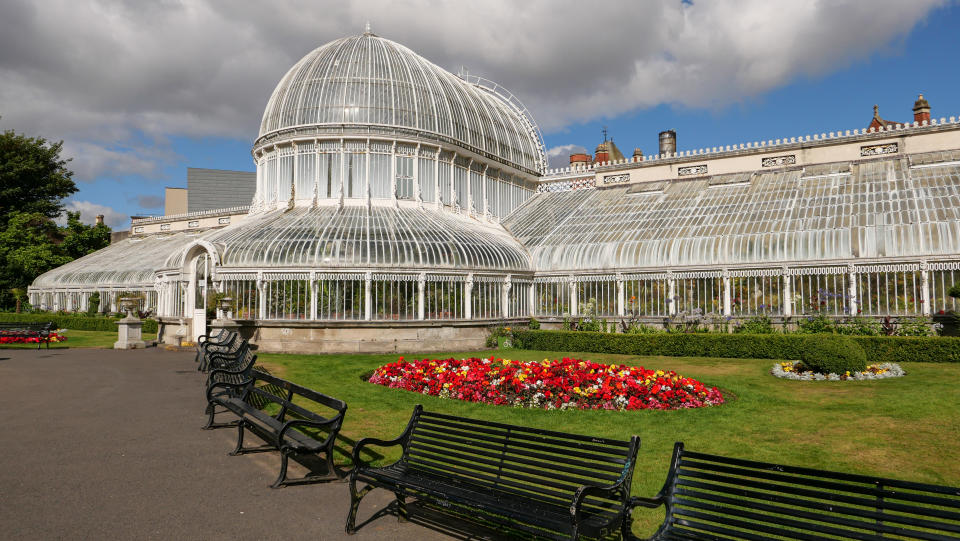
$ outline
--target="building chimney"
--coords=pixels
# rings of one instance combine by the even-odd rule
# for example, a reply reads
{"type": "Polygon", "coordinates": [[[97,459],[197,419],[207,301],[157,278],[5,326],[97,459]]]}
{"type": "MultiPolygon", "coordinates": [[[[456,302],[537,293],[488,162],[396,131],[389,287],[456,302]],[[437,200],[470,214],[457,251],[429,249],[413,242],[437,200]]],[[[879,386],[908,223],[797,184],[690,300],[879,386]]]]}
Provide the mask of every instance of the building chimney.
{"type": "Polygon", "coordinates": [[[634,153],[633,151],[633,156],[637,161],[642,160],[643,156],[643,151],[639,148],[635,148],[634,153]]]}
{"type": "Polygon", "coordinates": [[[913,107],[914,117],[914,121],[922,124],[925,120],[929,125],[930,117],[930,106],[927,100],[923,97],[920,93],[913,107]]]}
{"type": "Polygon", "coordinates": [[[673,130],[667,130],[659,133],[659,153],[662,155],[672,156],[676,151],[677,147],[676,140],[676,132],[673,130]]]}
{"type": "Polygon", "coordinates": [[[101,214],[96,216],[95,224],[98,225],[103,225],[104,223],[104,215],[101,214]]]}
{"type": "Polygon", "coordinates": [[[574,153],[569,156],[569,162],[571,166],[585,166],[591,162],[592,158],[589,154],[583,153],[574,153]]]}
{"type": "Polygon", "coordinates": [[[608,145],[605,141],[596,147],[595,155],[594,159],[594,163],[601,163],[610,161],[610,155],[608,145]]]}

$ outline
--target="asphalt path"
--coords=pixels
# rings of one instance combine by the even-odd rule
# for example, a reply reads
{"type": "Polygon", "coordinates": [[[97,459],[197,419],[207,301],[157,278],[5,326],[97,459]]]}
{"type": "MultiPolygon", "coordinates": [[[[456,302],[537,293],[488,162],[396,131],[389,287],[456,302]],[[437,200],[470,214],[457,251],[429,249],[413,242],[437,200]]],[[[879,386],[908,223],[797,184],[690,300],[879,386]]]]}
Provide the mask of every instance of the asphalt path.
{"type": "MultiPolygon", "coordinates": [[[[410,505],[412,522],[399,523],[394,513],[391,494],[376,489],[363,500],[358,518],[359,531],[351,537],[342,532],[349,503],[349,489],[343,481],[269,489],[279,470],[279,456],[273,452],[228,456],[236,441],[236,429],[200,430],[205,421],[202,376],[196,372],[192,354],[153,349],[130,351],[86,349],[29,350],[0,348],[0,537],[6,539],[300,539],[409,540],[499,538],[410,505]]],[[[302,465],[291,465],[291,477],[308,472],[302,465]]],[[[257,445],[256,436],[250,436],[245,444],[257,445]]]]}

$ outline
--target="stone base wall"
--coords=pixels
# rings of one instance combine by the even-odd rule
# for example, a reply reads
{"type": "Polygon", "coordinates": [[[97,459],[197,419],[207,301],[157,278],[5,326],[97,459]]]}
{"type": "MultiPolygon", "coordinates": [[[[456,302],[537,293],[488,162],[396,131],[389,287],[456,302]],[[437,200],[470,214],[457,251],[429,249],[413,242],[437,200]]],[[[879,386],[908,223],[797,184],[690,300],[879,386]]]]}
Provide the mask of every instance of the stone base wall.
{"type": "MultiPolygon", "coordinates": [[[[241,320],[239,332],[257,347],[257,352],[311,354],[328,353],[392,353],[407,354],[461,351],[483,349],[491,327],[504,322],[500,321],[468,321],[446,322],[415,321],[401,322],[326,322],[241,320]]],[[[163,328],[161,339],[165,344],[176,341],[176,332],[180,327],[178,319],[172,319],[163,328]]],[[[528,319],[519,319],[506,322],[515,324],[528,319]]]]}

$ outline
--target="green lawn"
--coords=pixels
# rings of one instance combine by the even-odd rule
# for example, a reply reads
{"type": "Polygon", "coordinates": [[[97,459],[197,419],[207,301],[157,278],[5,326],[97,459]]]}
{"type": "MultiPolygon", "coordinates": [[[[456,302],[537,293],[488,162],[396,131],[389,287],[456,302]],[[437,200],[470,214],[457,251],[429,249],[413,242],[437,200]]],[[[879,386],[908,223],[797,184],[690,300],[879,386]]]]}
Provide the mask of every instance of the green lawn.
{"type": "MultiPolygon", "coordinates": [[[[671,370],[721,388],[732,400],[720,407],[677,411],[544,411],[475,404],[432,397],[365,383],[360,377],[382,364],[396,360],[398,355],[327,355],[321,356],[260,354],[260,361],[275,374],[346,401],[349,407],[342,433],[345,448],[361,437],[395,438],[404,428],[414,405],[421,402],[429,410],[496,421],[622,439],[636,433],[642,440],[634,481],[634,494],[652,496],[662,486],[674,441],[684,441],[688,449],[770,462],[960,486],[960,364],[903,363],[907,377],[865,382],[802,382],[777,379],[768,374],[774,360],[646,357],[509,350],[498,352],[498,356],[528,360],[568,356],[671,370]]],[[[636,510],[636,533],[652,533],[662,519],[661,511],[636,510]]],[[[445,356],[490,356],[490,351],[453,353],[445,356]]],[[[398,457],[392,449],[382,460],[389,461],[398,457]]]]}
{"type": "MultiPolygon", "coordinates": [[[[74,330],[68,330],[66,334],[67,338],[66,342],[52,343],[48,346],[52,349],[57,348],[112,348],[118,337],[116,332],[74,330]]],[[[0,345],[0,349],[6,348],[21,349],[36,349],[37,344],[8,344],[0,345]]],[[[156,340],[156,332],[152,333],[143,333],[143,340],[156,340]]],[[[46,344],[40,344],[42,349],[47,347],[46,344]]]]}

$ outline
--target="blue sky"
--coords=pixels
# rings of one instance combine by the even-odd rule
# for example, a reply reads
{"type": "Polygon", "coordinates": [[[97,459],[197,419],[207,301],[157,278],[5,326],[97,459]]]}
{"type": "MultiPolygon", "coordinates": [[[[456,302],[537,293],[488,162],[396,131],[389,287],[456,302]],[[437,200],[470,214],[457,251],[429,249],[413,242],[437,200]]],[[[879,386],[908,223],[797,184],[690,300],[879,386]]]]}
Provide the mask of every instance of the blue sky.
{"type": "Polygon", "coordinates": [[[65,0],[51,0],[44,10],[25,0],[16,0],[0,9],[0,128],[65,140],[67,154],[73,157],[80,191],[70,199],[88,221],[103,212],[114,227],[127,227],[129,214],[161,214],[164,186],[185,187],[187,166],[253,171],[249,150],[271,89],[292,64],[314,47],[358,31],[369,18],[375,32],[406,45],[452,72],[462,65],[511,89],[531,110],[544,132],[545,144],[564,160],[570,144],[593,150],[604,126],[627,156],[638,146],[647,154],[656,152],[658,131],[675,128],[681,150],[866,127],[876,102],[884,119],[908,121],[918,92],[930,101],[933,117],[960,116],[960,83],[955,56],[960,47],[960,7],[942,0],[808,1],[737,0],[708,2],[615,1],[608,12],[621,15],[598,26],[570,16],[589,8],[581,2],[536,0],[519,12],[512,2],[432,4],[428,13],[412,0],[358,0],[352,3],[281,0],[269,10],[256,2],[185,1],[177,7],[149,7],[119,0],[98,0],[82,7],[65,0]]]}

